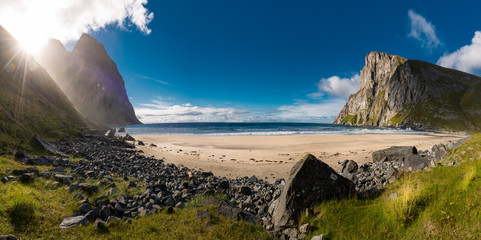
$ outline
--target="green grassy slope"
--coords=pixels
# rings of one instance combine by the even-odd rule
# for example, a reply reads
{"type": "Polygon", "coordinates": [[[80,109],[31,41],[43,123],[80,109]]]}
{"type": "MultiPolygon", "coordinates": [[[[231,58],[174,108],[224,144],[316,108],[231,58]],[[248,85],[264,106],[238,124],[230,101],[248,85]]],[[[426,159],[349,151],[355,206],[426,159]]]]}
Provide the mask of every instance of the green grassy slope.
{"type": "MultiPolygon", "coordinates": [[[[71,193],[62,185],[55,187],[52,180],[38,178],[34,183],[24,184],[18,182],[0,183],[0,223],[0,233],[13,235],[20,239],[271,239],[266,231],[260,226],[241,221],[235,221],[217,214],[215,206],[208,207],[177,209],[171,215],[164,211],[153,215],[134,219],[131,224],[122,221],[109,223],[106,229],[99,230],[92,225],[75,227],[67,230],[60,230],[59,225],[64,217],[70,216],[79,209],[80,203],[74,199],[75,192],[71,193]],[[207,209],[213,214],[213,219],[205,220],[195,217],[198,209],[207,209]]],[[[127,182],[119,178],[113,179],[119,194],[139,194],[146,187],[141,185],[135,188],[127,188],[127,182]]],[[[12,170],[26,167],[14,161],[12,156],[0,157],[0,176],[4,175],[7,168],[12,170]]],[[[107,186],[102,186],[99,192],[103,193],[108,190],[107,186]]],[[[40,171],[47,170],[53,167],[39,167],[40,171]]],[[[97,194],[89,197],[91,201],[100,194],[97,194]]]]}
{"type": "Polygon", "coordinates": [[[42,67],[29,55],[20,48],[15,40],[0,25],[0,144],[0,149],[6,146],[13,146],[18,144],[22,141],[28,140],[34,135],[46,138],[57,138],[78,132],[86,124],[81,116],[72,106],[64,94],[54,81],[42,67]]]}
{"type": "Polygon", "coordinates": [[[405,123],[411,125],[416,125],[416,123],[421,123],[428,126],[433,129],[437,129],[459,131],[477,131],[481,130],[481,100],[481,78],[470,74],[455,70],[442,67],[418,60],[409,60],[408,62],[414,75],[428,88],[425,97],[422,101],[411,107],[409,114],[405,115],[405,123]]]}
{"type": "Polygon", "coordinates": [[[455,161],[461,164],[454,166],[438,166],[425,171],[405,175],[402,179],[387,187],[383,193],[375,199],[363,200],[356,199],[326,202],[317,207],[314,214],[309,217],[304,216],[300,223],[310,222],[315,227],[310,235],[324,234],[330,239],[469,239],[478,238],[481,231],[481,151],[481,135],[475,135],[473,138],[460,147],[452,151],[450,156],[442,161],[446,163],[455,161]],[[398,193],[400,197],[389,200],[389,196],[393,193],[398,193]]]}

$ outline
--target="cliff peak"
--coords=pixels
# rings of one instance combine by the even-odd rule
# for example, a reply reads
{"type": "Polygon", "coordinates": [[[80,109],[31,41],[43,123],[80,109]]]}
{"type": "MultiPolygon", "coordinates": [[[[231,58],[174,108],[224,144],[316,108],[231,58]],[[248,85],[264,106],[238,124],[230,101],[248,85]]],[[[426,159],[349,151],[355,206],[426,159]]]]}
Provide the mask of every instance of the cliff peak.
{"type": "Polygon", "coordinates": [[[365,59],[366,64],[361,71],[359,91],[351,96],[335,120],[334,124],[359,125],[365,125],[383,127],[408,127],[418,129],[447,131],[468,131],[481,128],[481,106],[475,103],[481,99],[481,92],[477,90],[481,85],[481,78],[470,74],[451,69],[444,68],[430,63],[418,60],[408,60],[399,56],[378,52],[370,52],[365,59]]]}

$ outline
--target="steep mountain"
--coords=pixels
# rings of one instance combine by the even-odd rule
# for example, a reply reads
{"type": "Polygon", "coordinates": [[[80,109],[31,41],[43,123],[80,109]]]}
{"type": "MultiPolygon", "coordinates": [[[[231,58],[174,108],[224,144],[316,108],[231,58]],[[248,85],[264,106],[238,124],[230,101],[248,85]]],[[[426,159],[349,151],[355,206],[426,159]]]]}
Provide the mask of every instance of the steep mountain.
{"type": "Polygon", "coordinates": [[[357,125],[364,125],[384,127],[409,127],[415,129],[443,131],[475,131],[481,129],[481,78],[464,72],[445,68],[426,62],[418,60],[408,60],[401,57],[379,52],[370,52],[365,59],[366,64],[361,71],[360,90],[351,96],[335,120],[334,124],[357,125]]]}
{"type": "Polygon", "coordinates": [[[67,51],[60,41],[56,40],[51,40],[45,49],[39,55],[39,61],[47,70],[56,81],[76,108],[86,117],[91,121],[100,124],[110,126],[118,126],[136,124],[140,123],[128,98],[123,79],[119,72],[115,63],[109,56],[103,45],[95,39],[87,34],[83,34],[76,44],[71,53],[67,51]]]}
{"type": "Polygon", "coordinates": [[[78,131],[86,125],[86,123],[80,114],[72,105],[56,83],[45,70],[37,63],[33,57],[28,54],[20,47],[18,43],[4,28],[0,26],[0,138],[0,147],[9,144],[14,144],[21,140],[29,140],[32,136],[36,135],[40,137],[51,138],[64,136],[78,131]]]}

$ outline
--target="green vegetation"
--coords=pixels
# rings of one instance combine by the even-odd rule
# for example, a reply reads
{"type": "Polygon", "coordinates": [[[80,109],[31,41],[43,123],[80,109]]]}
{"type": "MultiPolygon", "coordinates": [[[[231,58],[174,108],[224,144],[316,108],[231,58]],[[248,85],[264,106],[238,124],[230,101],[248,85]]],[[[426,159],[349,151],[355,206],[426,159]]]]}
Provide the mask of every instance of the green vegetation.
{"type": "Polygon", "coordinates": [[[454,166],[440,166],[412,174],[407,174],[396,182],[388,186],[381,195],[373,199],[362,200],[354,199],[326,202],[318,206],[309,217],[303,216],[300,224],[307,222],[314,226],[310,236],[324,234],[330,239],[468,239],[477,238],[481,229],[481,162],[479,149],[481,149],[481,135],[475,135],[473,139],[462,146],[452,151],[450,156],[441,161],[445,163],[456,161],[461,164],[454,166]],[[390,200],[389,198],[394,192],[399,196],[390,200]]]}
{"type": "Polygon", "coordinates": [[[79,133],[82,127],[86,126],[86,122],[83,118],[73,107],[65,95],[60,89],[55,82],[41,66],[36,63],[35,59],[19,48],[16,42],[4,29],[0,27],[0,77],[0,85],[2,86],[0,90],[0,150],[4,151],[5,149],[24,145],[35,135],[48,140],[52,140],[79,133]]]}
{"type": "MultiPolygon", "coordinates": [[[[105,229],[97,229],[92,225],[75,227],[67,230],[60,230],[59,225],[64,217],[71,216],[81,204],[72,197],[76,192],[71,193],[65,186],[54,187],[51,180],[40,178],[29,184],[23,184],[19,182],[0,183],[0,233],[14,235],[20,239],[163,239],[271,239],[263,228],[246,222],[229,219],[217,214],[215,206],[198,208],[190,207],[177,210],[172,214],[162,212],[149,216],[133,219],[131,224],[122,221],[109,223],[105,229]],[[198,209],[209,209],[214,218],[204,220],[195,217],[198,209]]],[[[7,168],[11,170],[26,167],[12,160],[13,156],[0,157],[0,175],[4,175],[7,168]]],[[[123,180],[114,176],[113,181],[120,194],[135,194],[146,188],[141,185],[137,188],[127,188],[123,180]]],[[[193,200],[189,206],[193,206],[207,197],[200,197],[193,200]]],[[[107,186],[102,186],[99,192],[103,193],[107,191],[107,186]]],[[[88,197],[92,200],[101,194],[96,194],[88,197]]],[[[52,167],[39,167],[40,171],[45,170],[52,167]]]]}
{"type": "Polygon", "coordinates": [[[357,115],[349,115],[345,116],[342,120],[343,123],[349,123],[353,125],[357,123],[357,115]]]}

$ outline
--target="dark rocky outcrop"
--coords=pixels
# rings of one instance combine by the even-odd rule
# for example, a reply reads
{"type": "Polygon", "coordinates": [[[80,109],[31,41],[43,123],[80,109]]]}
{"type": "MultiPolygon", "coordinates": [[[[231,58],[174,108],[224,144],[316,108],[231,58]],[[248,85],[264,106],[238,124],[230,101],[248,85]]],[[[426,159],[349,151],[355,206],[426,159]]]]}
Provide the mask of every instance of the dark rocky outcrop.
{"type": "Polygon", "coordinates": [[[412,146],[393,146],[389,148],[373,152],[372,155],[373,162],[386,161],[403,161],[405,157],[409,156],[407,155],[417,154],[417,150],[416,147],[412,146]]]}
{"type": "Polygon", "coordinates": [[[119,72],[115,63],[109,56],[103,45],[95,39],[87,34],[83,34],[71,52],[67,51],[60,41],[56,40],[51,40],[48,45],[38,57],[40,62],[47,70],[56,81],[76,108],[86,117],[91,121],[101,125],[112,126],[117,126],[139,124],[139,120],[135,116],[134,110],[128,98],[122,77],[119,72]]]}
{"type": "Polygon", "coordinates": [[[479,130],[481,126],[481,93],[478,89],[481,85],[481,78],[467,73],[442,67],[418,60],[408,60],[401,57],[379,52],[370,52],[365,59],[366,64],[361,71],[360,82],[360,90],[351,96],[335,120],[335,124],[378,126],[382,127],[409,127],[415,129],[446,131],[466,131],[479,130]]]}
{"type": "Polygon", "coordinates": [[[308,154],[304,159],[300,161],[291,169],[289,178],[279,198],[272,215],[272,222],[276,231],[289,227],[294,227],[302,213],[323,201],[334,199],[338,199],[356,196],[355,186],[351,181],[339,175],[330,167],[312,155],[308,154]]]}

